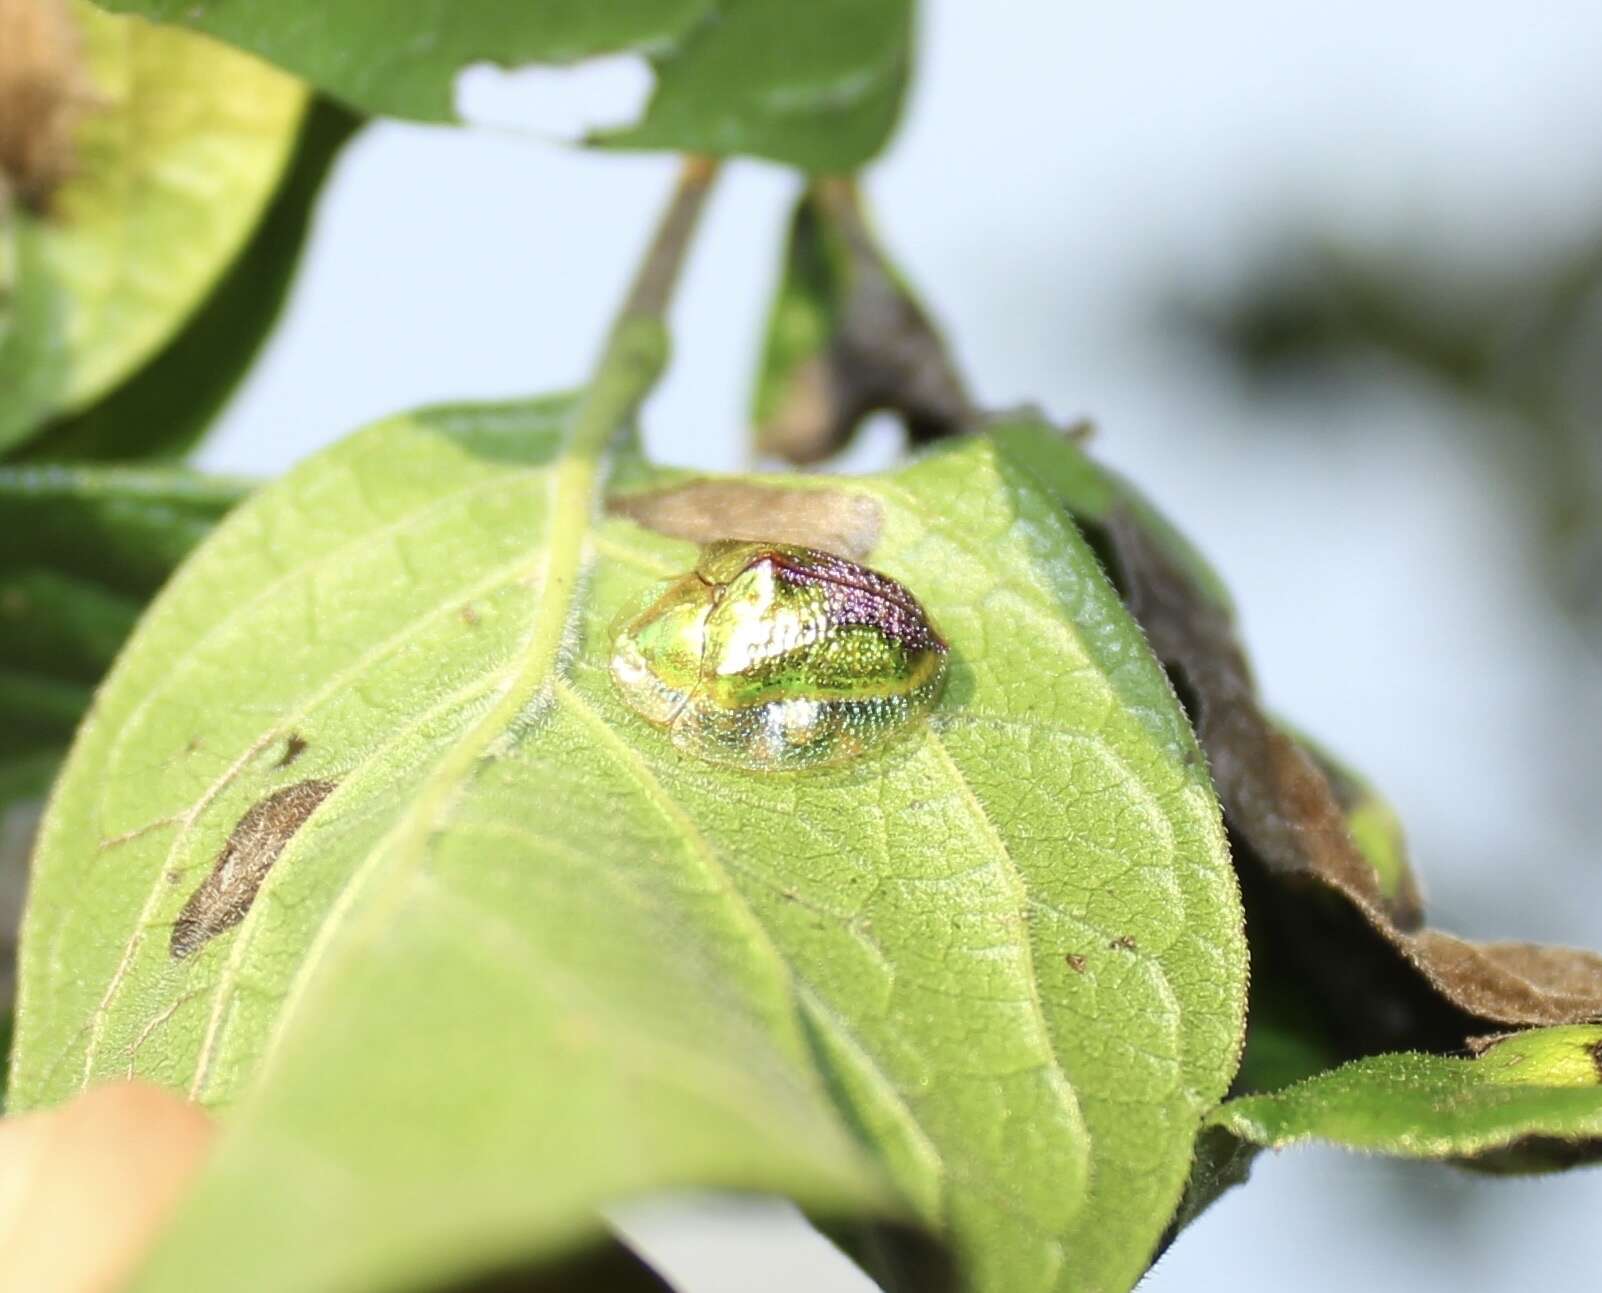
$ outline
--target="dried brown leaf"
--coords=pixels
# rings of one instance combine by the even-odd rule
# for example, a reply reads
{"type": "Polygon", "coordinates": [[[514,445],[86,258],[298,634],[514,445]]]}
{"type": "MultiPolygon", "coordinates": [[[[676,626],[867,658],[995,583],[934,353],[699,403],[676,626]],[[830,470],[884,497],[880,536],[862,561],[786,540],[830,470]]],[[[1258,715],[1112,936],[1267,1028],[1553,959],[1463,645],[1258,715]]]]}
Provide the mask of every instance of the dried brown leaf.
{"type": "Polygon", "coordinates": [[[1340,1016],[1354,1052],[1363,1053],[1405,1045],[1451,1047],[1485,1026],[1514,1027],[1576,1023],[1602,1018],[1602,957],[1584,951],[1511,942],[1476,943],[1424,926],[1416,892],[1409,884],[1387,898],[1374,871],[1352,840],[1339,799],[1326,772],[1264,713],[1228,610],[1205,595],[1127,510],[1119,507],[1099,521],[1103,544],[1126,600],[1179,690],[1207,756],[1233,838],[1251,913],[1268,922],[1276,954],[1296,963],[1340,1016]]]}
{"type": "Polygon", "coordinates": [[[791,258],[813,259],[826,282],[813,285],[826,298],[830,324],[823,346],[775,379],[774,403],[758,429],[758,448],[795,464],[816,463],[841,450],[868,414],[886,410],[902,418],[913,444],[925,443],[960,431],[974,419],[974,411],[936,325],[887,261],[868,224],[855,186],[846,179],[821,180],[800,203],[791,231],[791,258]]]}

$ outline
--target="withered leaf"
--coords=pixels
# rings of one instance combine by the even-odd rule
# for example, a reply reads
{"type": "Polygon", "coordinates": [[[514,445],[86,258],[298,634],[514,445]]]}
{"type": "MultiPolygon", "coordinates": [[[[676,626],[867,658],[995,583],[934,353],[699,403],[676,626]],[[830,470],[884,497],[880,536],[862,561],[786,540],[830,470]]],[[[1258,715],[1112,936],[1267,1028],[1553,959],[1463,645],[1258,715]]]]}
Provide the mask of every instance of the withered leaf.
{"type": "Polygon", "coordinates": [[[1260,936],[1273,942],[1271,954],[1309,977],[1342,1026],[1347,1047],[1356,1055],[1403,1046],[1449,1049],[1484,1028],[1576,1023],[1602,1018],[1602,957],[1585,951],[1512,942],[1474,943],[1423,925],[1416,891],[1407,883],[1386,894],[1375,871],[1354,843],[1330,776],[1263,712],[1228,609],[1204,593],[1130,512],[1120,505],[1099,518],[1081,518],[1093,529],[1123,595],[1180,692],[1207,756],[1236,851],[1256,949],[1260,936]]]}
{"type": "Polygon", "coordinates": [[[798,202],[789,235],[784,275],[774,307],[757,399],[758,447],[794,463],[817,463],[843,448],[867,414],[886,410],[900,416],[914,445],[957,433],[973,420],[975,414],[935,325],[887,260],[867,223],[854,183],[840,178],[818,181],[798,202]]]}
{"type": "Polygon", "coordinates": [[[258,801],[242,816],[218,854],[211,872],[186,902],[173,926],[169,952],[174,959],[183,959],[201,948],[206,942],[241,922],[252,904],[263,881],[289,841],[336,785],[333,781],[311,779],[285,787],[258,801]]]}
{"type": "Polygon", "coordinates": [[[880,504],[868,495],[838,490],[762,486],[733,481],[700,480],[665,489],[611,496],[606,503],[608,514],[626,517],[661,534],[702,544],[727,539],[788,543],[819,549],[856,561],[867,559],[878,540],[883,525],[880,504]]]}
{"type": "Polygon", "coordinates": [[[1417,929],[1423,924],[1423,899],[1406,857],[1406,843],[1397,814],[1362,777],[1308,738],[1292,733],[1298,745],[1325,777],[1346,824],[1347,833],[1375,875],[1380,892],[1395,923],[1405,929],[1417,929]]]}

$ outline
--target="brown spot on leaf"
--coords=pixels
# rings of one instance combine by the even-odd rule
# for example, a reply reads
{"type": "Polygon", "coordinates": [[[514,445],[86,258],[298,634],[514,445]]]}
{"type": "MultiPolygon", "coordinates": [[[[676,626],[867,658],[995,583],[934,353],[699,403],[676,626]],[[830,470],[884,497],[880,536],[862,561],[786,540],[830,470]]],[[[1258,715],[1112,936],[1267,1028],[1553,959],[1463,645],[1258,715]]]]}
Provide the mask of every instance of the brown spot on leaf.
{"type": "Polygon", "coordinates": [[[465,603],[460,609],[460,617],[465,624],[470,627],[476,627],[480,621],[480,615],[472,603],[465,603]]]}
{"type": "Polygon", "coordinates": [[[1387,901],[1373,869],[1354,845],[1327,775],[1263,711],[1228,609],[1208,597],[1125,508],[1088,522],[1127,603],[1183,698],[1225,811],[1247,907],[1255,957],[1296,967],[1341,1018],[1354,1055],[1406,1046],[1451,1049],[1484,1026],[1565,1024],[1602,1018],[1602,958],[1584,951],[1508,942],[1475,943],[1425,927],[1411,886],[1387,901]]]}
{"type": "Polygon", "coordinates": [[[65,0],[0,0],[0,208],[4,207],[8,191],[31,210],[46,211],[51,195],[74,169],[74,134],[80,118],[96,100],[84,66],[81,39],[65,0]]]}
{"type": "Polygon", "coordinates": [[[1084,955],[1076,953],[1066,953],[1064,959],[1068,967],[1077,974],[1083,974],[1087,967],[1087,960],[1084,955]]]}
{"type": "Polygon", "coordinates": [[[250,908],[265,877],[291,839],[336,785],[332,781],[308,780],[278,790],[257,802],[240,818],[216,859],[211,872],[185,903],[173,927],[169,952],[174,959],[183,959],[201,948],[206,942],[239,923],[250,908]]]}
{"type": "Polygon", "coordinates": [[[883,519],[880,503],[866,495],[834,489],[781,488],[730,481],[701,480],[665,489],[610,497],[607,501],[608,514],[625,517],[660,533],[700,544],[726,540],[784,543],[819,549],[857,562],[869,556],[882,530],[883,519]]]}
{"type": "Polygon", "coordinates": [[[1109,948],[1114,950],[1133,951],[1137,950],[1137,942],[1133,936],[1126,933],[1116,937],[1109,942],[1109,948]]]}
{"type": "Polygon", "coordinates": [[[308,747],[308,743],[298,732],[291,732],[286,739],[284,749],[279,758],[272,766],[276,769],[285,768],[293,764],[308,747]]]}

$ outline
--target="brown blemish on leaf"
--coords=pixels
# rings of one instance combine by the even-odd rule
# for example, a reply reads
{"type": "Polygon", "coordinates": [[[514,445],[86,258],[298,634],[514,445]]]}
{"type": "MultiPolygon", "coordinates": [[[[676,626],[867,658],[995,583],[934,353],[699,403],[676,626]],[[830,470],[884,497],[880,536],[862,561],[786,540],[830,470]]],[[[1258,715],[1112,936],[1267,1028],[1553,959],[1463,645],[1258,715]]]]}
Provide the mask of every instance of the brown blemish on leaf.
{"type": "Polygon", "coordinates": [[[285,747],[278,760],[272,765],[274,769],[286,768],[295,762],[308,747],[308,743],[298,732],[291,732],[286,739],[285,747]]]}
{"type": "Polygon", "coordinates": [[[1068,967],[1077,974],[1083,974],[1087,966],[1087,960],[1084,955],[1076,953],[1066,953],[1064,959],[1068,967]]]}
{"type": "Polygon", "coordinates": [[[1109,948],[1113,950],[1133,951],[1137,950],[1137,942],[1133,936],[1126,933],[1116,937],[1109,942],[1109,948]]]}
{"type": "Polygon", "coordinates": [[[95,99],[84,68],[80,37],[65,0],[0,0],[0,210],[8,192],[30,210],[46,211],[51,195],[74,170],[73,138],[79,120],[95,99]]]}
{"type": "Polygon", "coordinates": [[[1602,1018],[1602,957],[1583,951],[1510,942],[1475,943],[1423,926],[1411,889],[1387,902],[1372,868],[1354,845],[1329,780],[1304,752],[1263,713],[1228,610],[1209,599],[1126,510],[1120,509],[1087,526],[1099,541],[1126,602],[1184,700],[1224,807],[1254,938],[1272,940],[1272,955],[1287,958],[1342,1018],[1354,1055],[1407,1046],[1452,1049],[1479,1027],[1566,1024],[1602,1018]]]}
{"type": "Polygon", "coordinates": [[[239,923],[250,908],[263,881],[289,841],[334,788],[334,781],[308,780],[277,790],[256,803],[242,816],[217,856],[212,871],[181,909],[172,931],[169,954],[175,959],[183,959],[201,948],[206,942],[239,923]]]}
{"type": "Polygon", "coordinates": [[[792,544],[818,549],[859,562],[869,556],[883,528],[881,505],[869,496],[840,490],[787,488],[726,481],[704,480],[656,491],[614,496],[607,500],[608,514],[625,517],[665,535],[701,544],[727,539],[792,544]]]}
{"type": "Polygon", "coordinates": [[[463,623],[470,627],[476,627],[480,621],[480,615],[472,603],[465,603],[460,609],[459,614],[463,623]]]}

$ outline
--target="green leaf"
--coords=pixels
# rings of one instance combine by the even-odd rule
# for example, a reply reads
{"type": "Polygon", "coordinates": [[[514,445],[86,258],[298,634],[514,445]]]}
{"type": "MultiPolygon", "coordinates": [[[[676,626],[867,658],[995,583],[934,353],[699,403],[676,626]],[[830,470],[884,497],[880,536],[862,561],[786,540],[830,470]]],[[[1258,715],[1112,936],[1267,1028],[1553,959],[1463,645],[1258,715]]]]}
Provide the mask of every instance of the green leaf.
{"type": "MultiPolygon", "coordinates": [[[[114,670],[81,734],[43,830],[25,941],[13,1105],[51,1104],[99,1077],[134,1071],[230,1111],[232,1130],[210,1173],[138,1288],[412,1287],[488,1260],[540,1257],[595,1238],[594,1207],[619,1195],[685,1185],[771,1190],[842,1220],[905,1214],[951,1244],[972,1290],[1127,1289],[1140,1274],[1179,1199],[1201,1115],[1221,1097],[1238,1057],[1246,970],[1239,909],[1216,804],[1188,729],[1141,637],[1056,503],[986,439],[976,437],[881,478],[768,482],[768,493],[851,499],[879,519],[868,561],[913,590],[952,645],[948,688],[929,725],[877,755],[811,774],[764,777],[689,760],[619,702],[606,671],[613,623],[666,577],[691,567],[696,548],[598,506],[610,467],[568,447],[590,400],[424,411],[376,426],[305,464],[232,515],[161,596],[114,670]],[[265,871],[252,903],[192,905],[232,836],[231,871],[265,871]],[[169,937],[186,907],[185,957],[172,956],[169,937]]],[[[679,481],[632,460],[631,490],[679,481]]]]}
{"type": "Polygon", "coordinates": [[[137,373],[87,409],[56,422],[15,455],[22,461],[119,460],[181,457],[199,441],[250,366],[282,310],[303,248],[315,203],[339,153],[362,122],[355,115],[330,100],[316,99],[304,119],[293,159],[247,247],[179,333],[137,373]]]}
{"type": "Polygon", "coordinates": [[[643,119],[632,128],[607,134],[603,141],[613,146],[666,149],[714,154],[751,153],[816,172],[856,170],[881,150],[896,124],[911,65],[912,0],[814,0],[802,10],[786,0],[727,0],[665,56],[652,58],[658,74],[657,88],[643,119]]]}
{"type": "Polygon", "coordinates": [[[98,683],[118,653],[146,601],[177,564],[245,492],[241,483],[201,476],[188,470],[70,466],[0,466],[0,813],[11,803],[41,796],[98,683]]]}
{"type": "Polygon", "coordinates": [[[1127,479],[1094,459],[1083,446],[1095,431],[1088,423],[1059,431],[1043,423],[1036,414],[1003,417],[988,429],[991,436],[1013,459],[1036,476],[1070,512],[1078,525],[1092,532],[1088,535],[1112,577],[1120,575],[1116,558],[1100,531],[1121,519],[1137,527],[1158,550],[1181,571],[1207,603],[1227,615],[1233,615],[1233,603],[1225,583],[1196,546],[1127,479]]]}
{"type": "Polygon", "coordinates": [[[319,6],[313,22],[296,8],[220,0],[199,7],[180,0],[108,0],[108,7],[196,26],[282,65],[364,113],[436,121],[453,120],[452,87],[458,72],[473,63],[566,65],[596,55],[635,53],[648,57],[656,78],[655,92],[641,121],[604,137],[609,145],[726,155],[752,154],[812,170],[854,170],[881,149],[895,124],[911,60],[912,0],[816,0],[802,7],[785,0],[615,0],[603,5],[544,0],[514,6],[457,0],[429,0],[409,6],[401,24],[384,0],[332,0],[319,6]]]}
{"type": "Polygon", "coordinates": [[[1574,1025],[1529,1030],[1495,1039],[1474,1059],[1408,1053],[1383,1055],[1353,1062],[1272,1095],[1257,1095],[1229,1101],[1208,1117],[1208,1122],[1251,1144],[1275,1148],[1314,1139],[1353,1149],[1412,1158],[1465,1160],[1502,1170],[1534,1171],[1567,1166],[1602,1158],[1602,1025],[1574,1025]]]}
{"type": "Polygon", "coordinates": [[[164,346],[200,305],[254,228],[289,159],[307,97],[302,84],[246,56],[195,35],[105,14],[81,0],[36,0],[41,21],[60,25],[52,39],[39,41],[39,69],[30,67],[31,45],[3,70],[7,78],[37,73],[50,88],[50,117],[63,142],[49,182],[24,175],[0,177],[0,390],[0,452],[22,442],[52,417],[81,410],[112,389],[164,346]]]}
{"type": "Polygon", "coordinates": [[[93,682],[105,672],[131,630],[139,608],[131,599],[113,594],[95,582],[46,568],[0,569],[0,629],[3,633],[0,664],[27,667],[93,682]]]}
{"type": "Polygon", "coordinates": [[[145,600],[248,489],[246,482],[175,467],[128,467],[44,464],[0,466],[0,570],[44,567],[98,582],[108,588],[145,600]]]}
{"type": "Polygon", "coordinates": [[[1251,918],[1255,913],[1248,906],[1248,929],[1251,940],[1253,971],[1250,986],[1245,1049],[1230,1093],[1237,1095],[1277,1090],[1329,1069],[1351,1057],[1346,1038],[1329,1008],[1283,957],[1272,940],[1258,937],[1251,918]]]}
{"type": "Polygon", "coordinates": [[[1296,976],[1299,994],[1316,1001],[1340,1029],[1345,1054],[1371,1054],[1400,1049],[1448,1050],[1495,1028],[1581,1023],[1602,1017],[1602,956],[1586,951],[1516,942],[1471,942],[1426,925],[1393,840],[1355,837],[1351,812],[1332,776],[1263,710],[1227,597],[1203,559],[1138,496],[1033,417],[1025,415],[998,423],[991,436],[1059,498],[1083,528],[1182,697],[1204,751],[1223,806],[1246,901],[1254,967],[1296,976]]]}

